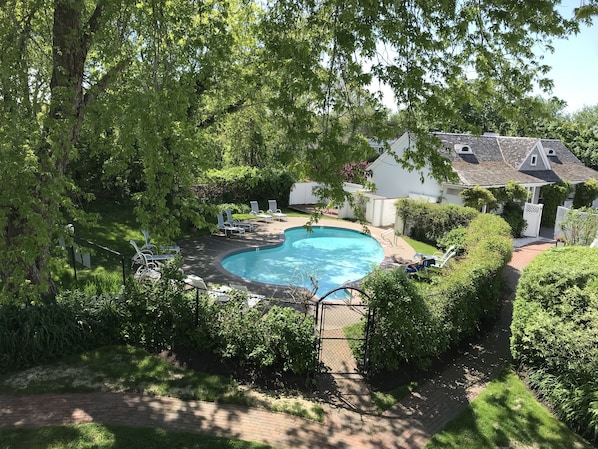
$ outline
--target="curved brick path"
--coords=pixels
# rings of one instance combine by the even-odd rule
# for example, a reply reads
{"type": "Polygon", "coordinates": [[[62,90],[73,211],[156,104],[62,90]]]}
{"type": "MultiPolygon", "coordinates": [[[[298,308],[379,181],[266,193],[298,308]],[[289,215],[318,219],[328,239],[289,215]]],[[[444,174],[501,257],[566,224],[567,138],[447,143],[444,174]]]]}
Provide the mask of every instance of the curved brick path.
{"type": "MultiPolygon", "coordinates": [[[[5,428],[96,422],[117,425],[157,427],[169,430],[203,433],[266,443],[280,449],[293,448],[356,448],[422,448],[433,434],[438,432],[466,406],[509,359],[509,327],[511,311],[509,300],[503,308],[501,317],[496,328],[449,366],[437,377],[424,384],[421,388],[382,416],[363,415],[340,408],[330,410],[324,423],[316,423],[283,414],[235,406],[196,401],[182,401],[174,398],[142,396],[131,394],[105,393],[18,396],[0,395],[0,427],[5,428]]],[[[515,251],[506,273],[509,284],[515,287],[521,269],[539,253],[553,245],[548,243],[528,245],[515,251]]]]}

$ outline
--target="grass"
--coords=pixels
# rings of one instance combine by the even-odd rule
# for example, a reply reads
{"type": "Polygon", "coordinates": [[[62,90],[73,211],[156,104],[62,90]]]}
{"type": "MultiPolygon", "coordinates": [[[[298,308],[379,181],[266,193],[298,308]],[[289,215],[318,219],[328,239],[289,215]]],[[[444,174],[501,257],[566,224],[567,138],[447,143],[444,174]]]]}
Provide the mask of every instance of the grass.
{"type": "Polygon", "coordinates": [[[559,421],[544,407],[535,398],[512,370],[506,369],[453,421],[448,424],[444,431],[434,436],[425,448],[430,449],[493,449],[497,448],[532,449],[540,448],[555,449],[589,449],[593,447],[567,428],[563,423],[559,421]]]}
{"type": "Polygon", "coordinates": [[[391,408],[397,403],[408,395],[417,388],[418,384],[417,382],[411,382],[408,384],[399,386],[387,392],[379,392],[375,391],[372,393],[373,399],[377,411],[380,415],[385,411],[391,408]]]}
{"type": "Polygon", "coordinates": [[[0,393],[17,394],[32,394],[105,391],[128,392],[174,397],[184,400],[201,400],[265,408],[317,421],[323,421],[324,411],[320,405],[296,397],[286,396],[275,397],[247,390],[229,378],[177,367],[162,358],[152,355],[141,349],[128,346],[106,346],[98,349],[67,357],[56,363],[39,366],[0,377],[0,393]]]}
{"type": "Polygon", "coordinates": [[[34,429],[0,429],[0,449],[45,449],[49,448],[88,449],[161,449],[165,448],[174,449],[273,449],[273,447],[263,444],[219,437],[186,433],[168,432],[161,429],[139,428],[105,425],[94,423],[90,424],[61,426],[51,426],[34,429]]]}
{"type": "Polygon", "coordinates": [[[414,249],[416,253],[428,254],[432,254],[440,250],[435,247],[426,243],[424,243],[403,235],[399,236],[414,249]]]}

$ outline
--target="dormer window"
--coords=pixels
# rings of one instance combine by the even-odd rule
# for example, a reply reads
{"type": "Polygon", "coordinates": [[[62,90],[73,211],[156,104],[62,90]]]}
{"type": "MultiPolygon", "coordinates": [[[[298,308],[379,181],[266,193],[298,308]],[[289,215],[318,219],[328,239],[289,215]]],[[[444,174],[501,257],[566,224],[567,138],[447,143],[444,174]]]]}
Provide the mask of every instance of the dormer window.
{"type": "Polygon", "coordinates": [[[548,156],[556,156],[556,151],[552,148],[544,148],[545,154],[548,156]]]}
{"type": "Polygon", "coordinates": [[[537,160],[538,156],[534,154],[534,155],[531,156],[531,158],[530,162],[531,166],[536,166],[537,164],[537,160]]]}
{"type": "Polygon", "coordinates": [[[473,154],[473,152],[470,146],[469,145],[461,144],[455,144],[454,147],[458,155],[459,154],[473,154]]]}

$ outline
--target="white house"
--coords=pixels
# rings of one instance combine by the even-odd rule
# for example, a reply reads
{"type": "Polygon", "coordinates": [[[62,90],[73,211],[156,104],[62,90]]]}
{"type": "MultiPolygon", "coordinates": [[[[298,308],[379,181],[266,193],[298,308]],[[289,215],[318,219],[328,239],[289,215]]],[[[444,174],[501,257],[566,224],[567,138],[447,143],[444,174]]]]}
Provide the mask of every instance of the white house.
{"type": "Polygon", "coordinates": [[[451,162],[452,168],[459,178],[455,183],[440,182],[432,178],[428,169],[424,168],[423,173],[409,171],[396,162],[395,156],[401,158],[407,148],[416,146],[413,138],[406,133],[391,145],[389,151],[383,154],[369,166],[377,195],[392,198],[403,198],[407,197],[424,199],[428,201],[462,204],[459,194],[461,190],[477,185],[488,188],[505,186],[509,181],[514,181],[530,190],[530,202],[536,204],[541,201],[541,187],[562,180],[575,184],[598,178],[598,172],[585,166],[573,153],[558,140],[521,137],[508,137],[491,134],[477,136],[466,134],[444,133],[433,133],[440,141],[438,151],[451,162]]]}

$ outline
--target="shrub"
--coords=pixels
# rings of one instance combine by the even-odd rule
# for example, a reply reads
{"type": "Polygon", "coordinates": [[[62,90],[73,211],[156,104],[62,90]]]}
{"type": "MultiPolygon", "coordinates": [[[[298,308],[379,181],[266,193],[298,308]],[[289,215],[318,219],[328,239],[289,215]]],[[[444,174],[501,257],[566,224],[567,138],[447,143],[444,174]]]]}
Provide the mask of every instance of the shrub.
{"type": "Polygon", "coordinates": [[[260,369],[270,367],[300,374],[312,373],[317,365],[315,323],[313,318],[287,307],[272,306],[266,314],[258,307],[247,309],[246,300],[242,294],[233,298],[220,308],[217,319],[215,323],[214,336],[217,341],[215,351],[225,358],[235,359],[246,365],[255,367],[260,369]]]}
{"type": "Polygon", "coordinates": [[[575,194],[573,200],[573,207],[577,209],[584,207],[591,207],[593,203],[598,197],[598,183],[595,179],[591,179],[582,184],[577,184],[575,188],[575,194]]]}
{"type": "Polygon", "coordinates": [[[0,305],[0,372],[25,368],[32,365],[106,344],[120,343],[118,330],[119,318],[111,297],[104,296],[89,298],[78,292],[67,292],[55,301],[48,303],[21,305],[8,304],[0,305]]]}
{"type": "Polygon", "coordinates": [[[486,319],[495,316],[501,297],[503,282],[503,269],[510,259],[512,252],[512,241],[508,224],[500,217],[489,214],[480,214],[470,223],[463,241],[466,252],[465,257],[440,273],[441,281],[422,287],[407,278],[405,274],[398,271],[375,271],[363,281],[362,285],[370,298],[369,305],[374,312],[374,322],[370,333],[369,360],[374,371],[393,369],[403,363],[410,363],[424,368],[431,359],[440,355],[465,337],[478,331],[482,322],[486,319]]]}
{"type": "Polygon", "coordinates": [[[568,197],[572,190],[570,183],[563,181],[556,182],[558,183],[543,186],[541,190],[544,206],[541,221],[541,226],[553,226],[555,223],[558,206],[561,206],[568,197]]]}
{"type": "Polygon", "coordinates": [[[589,246],[598,235],[598,214],[595,209],[585,208],[579,209],[569,209],[560,224],[560,227],[564,235],[567,244],[574,245],[589,246]]]}
{"type": "Polygon", "coordinates": [[[371,300],[368,305],[375,313],[373,330],[370,334],[368,343],[370,367],[373,371],[392,370],[397,368],[400,363],[413,363],[420,366],[426,366],[430,358],[438,353],[436,339],[438,326],[424,298],[418,290],[414,282],[408,279],[406,274],[399,270],[376,270],[362,282],[362,286],[370,295],[371,300]]]}
{"type": "Polygon", "coordinates": [[[504,220],[509,224],[513,237],[517,238],[521,237],[527,225],[527,221],[523,218],[523,211],[520,207],[519,210],[505,210],[501,215],[504,220]]]}
{"type": "Polygon", "coordinates": [[[414,239],[434,244],[445,234],[454,228],[466,226],[479,214],[475,209],[449,204],[433,204],[406,199],[400,199],[395,204],[397,208],[397,213],[403,222],[405,228],[402,232],[414,239]]]}
{"type": "Polygon", "coordinates": [[[464,250],[464,240],[467,233],[467,228],[461,226],[451,230],[443,235],[437,242],[438,247],[444,249],[454,246],[456,251],[456,255],[461,255],[464,250]]]}
{"type": "Polygon", "coordinates": [[[598,333],[598,255],[595,250],[585,247],[568,247],[547,251],[536,258],[524,271],[519,283],[515,300],[512,325],[511,350],[514,359],[530,372],[529,381],[550,404],[562,420],[584,436],[594,441],[598,441],[598,380],[596,376],[598,369],[598,348],[596,344],[598,333]]]}
{"type": "Polygon", "coordinates": [[[259,169],[252,167],[236,167],[222,170],[211,170],[206,172],[195,188],[197,197],[202,201],[209,204],[234,203],[248,204],[252,200],[257,200],[277,199],[279,207],[286,207],[291,189],[295,181],[289,171],[276,171],[259,169]]]}

